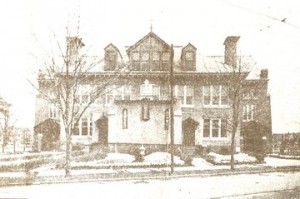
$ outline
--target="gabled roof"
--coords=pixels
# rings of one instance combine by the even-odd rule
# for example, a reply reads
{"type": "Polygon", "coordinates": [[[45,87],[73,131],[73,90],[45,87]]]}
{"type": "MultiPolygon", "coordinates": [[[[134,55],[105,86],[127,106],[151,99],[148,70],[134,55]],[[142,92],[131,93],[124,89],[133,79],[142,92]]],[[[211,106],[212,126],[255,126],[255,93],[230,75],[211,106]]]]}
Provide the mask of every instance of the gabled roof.
{"type": "Polygon", "coordinates": [[[123,58],[119,50],[114,44],[111,43],[107,45],[104,49],[105,51],[110,47],[111,47],[116,50],[119,54],[122,60],[123,58]]]}
{"type": "Polygon", "coordinates": [[[134,49],[144,41],[148,38],[150,37],[154,37],[156,39],[164,45],[168,47],[169,49],[170,47],[170,45],[168,44],[158,36],[154,33],[151,31],[136,43],[126,50],[127,53],[131,52],[134,49]]]}
{"type": "Polygon", "coordinates": [[[182,49],[183,52],[186,48],[191,47],[195,50],[197,50],[197,48],[193,45],[190,43],[189,43],[184,47],[182,49]]]}

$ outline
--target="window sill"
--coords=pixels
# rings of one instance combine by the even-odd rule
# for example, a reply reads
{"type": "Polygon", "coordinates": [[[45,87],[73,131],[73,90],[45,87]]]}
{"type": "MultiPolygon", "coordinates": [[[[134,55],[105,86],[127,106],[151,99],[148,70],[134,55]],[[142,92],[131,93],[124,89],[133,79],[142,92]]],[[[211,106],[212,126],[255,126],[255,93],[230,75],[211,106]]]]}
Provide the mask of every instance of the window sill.
{"type": "Polygon", "coordinates": [[[181,107],[184,108],[194,108],[196,106],[193,105],[181,104],[181,107]]]}
{"type": "Polygon", "coordinates": [[[203,105],[204,108],[230,108],[230,105],[203,105]]]}

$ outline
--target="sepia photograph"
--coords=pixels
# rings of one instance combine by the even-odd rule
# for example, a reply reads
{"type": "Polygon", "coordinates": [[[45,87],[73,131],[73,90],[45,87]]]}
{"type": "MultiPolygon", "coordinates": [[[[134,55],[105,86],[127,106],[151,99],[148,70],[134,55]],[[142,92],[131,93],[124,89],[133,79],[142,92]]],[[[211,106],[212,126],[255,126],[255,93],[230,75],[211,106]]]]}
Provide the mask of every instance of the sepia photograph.
{"type": "Polygon", "coordinates": [[[300,197],[300,61],[300,2],[296,0],[81,0],[29,0],[25,1],[3,0],[0,4],[1,44],[0,53],[0,198],[124,198],[149,199],[256,198],[295,199],[300,197]]]}

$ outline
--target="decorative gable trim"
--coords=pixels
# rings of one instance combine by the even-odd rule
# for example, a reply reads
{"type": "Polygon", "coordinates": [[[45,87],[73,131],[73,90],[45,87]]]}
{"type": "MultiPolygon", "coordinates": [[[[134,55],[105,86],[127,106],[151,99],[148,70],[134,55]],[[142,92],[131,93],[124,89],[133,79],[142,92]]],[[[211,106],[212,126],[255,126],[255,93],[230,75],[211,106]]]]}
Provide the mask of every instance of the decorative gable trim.
{"type": "Polygon", "coordinates": [[[126,50],[127,54],[128,54],[132,51],[147,39],[150,37],[152,37],[156,39],[165,46],[168,46],[166,47],[171,48],[169,44],[168,44],[158,36],[154,33],[152,32],[150,32],[146,35],[136,43],[130,47],[126,50]]]}

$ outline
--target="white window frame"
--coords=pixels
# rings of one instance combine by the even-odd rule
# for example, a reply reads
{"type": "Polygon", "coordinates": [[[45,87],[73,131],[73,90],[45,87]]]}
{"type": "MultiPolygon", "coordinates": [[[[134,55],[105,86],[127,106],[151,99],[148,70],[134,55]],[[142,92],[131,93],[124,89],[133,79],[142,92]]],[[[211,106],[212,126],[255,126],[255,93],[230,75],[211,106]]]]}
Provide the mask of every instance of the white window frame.
{"type": "Polygon", "coordinates": [[[228,103],[226,104],[222,104],[222,91],[224,88],[228,88],[227,86],[221,85],[203,85],[202,90],[202,103],[204,107],[212,107],[227,108],[229,107],[229,96],[227,93],[227,101],[228,103]],[[218,102],[217,104],[213,104],[213,88],[214,86],[218,86],[218,102]],[[209,87],[207,88],[209,88],[210,98],[209,104],[204,104],[204,99],[205,97],[204,92],[205,88],[209,87]]]}
{"type": "Polygon", "coordinates": [[[190,95],[192,96],[192,102],[191,104],[187,104],[187,99],[188,95],[187,94],[188,88],[189,86],[192,91],[193,94],[194,92],[194,87],[191,85],[175,85],[175,96],[178,97],[179,91],[179,86],[183,86],[183,101],[181,101],[181,106],[184,107],[194,107],[194,95],[190,95]]]}
{"type": "Polygon", "coordinates": [[[94,133],[94,124],[92,115],[88,117],[84,117],[83,115],[83,117],[79,119],[78,124],[79,134],[77,135],[72,134],[74,135],[72,136],[81,137],[92,137],[94,133]],[[87,135],[82,135],[82,119],[85,118],[87,119],[87,135]]]}
{"type": "MultiPolygon", "coordinates": [[[[78,105],[79,104],[86,104],[90,103],[90,102],[91,86],[89,85],[79,85],[75,94],[75,98],[76,98],[77,95],[78,97],[79,102],[78,100],[78,102],[74,102],[78,105]],[[83,96],[86,95],[88,96],[87,101],[88,102],[83,102],[83,96]]],[[[77,99],[73,99],[75,100],[77,99]]]]}
{"type": "Polygon", "coordinates": [[[149,99],[153,100],[155,96],[156,97],[159,99],[160,99],[160,86],[156,84],[152,84],[146,79],[143,84],[140,85],[140,99],[146,98],[149,99]],[[155,93],[155,89],[157,89],[156,91],[155,93]]]}
{"type": "Polygon", "coordinates": [[[243,115],[242,117],[244,122],[251,121],[255,120],[254,119],[255,105],[251,104],[252,105],[248,104],[246,105],[244,105],[243,108],[243,115]]]}
{"type": "Polygon", "coordinates": [[[49,108],[49,118],[55,119],[59,118],[59,113],[58,106],[56,104],[52,103],[50,103],[49,108]]]}
{"type": "Polygon", "coordinates": [[[108,106],[112,105],[114,101],[116,96],[119,94],[121,94],[121,100],[126,100],[125,97],[125,96],[129,95],[129,101],[131,98],[131,93],[132,89],[131,85],[126,85],[126,84],[124,85],[114,85],[108,86],[106,87],[105,98],[105,105],[108,106]],[[113,98],[111,102],[108,101],[108,97],[111,96],[113,98]],[[126,90],[126,86],[129,86],[128,90],[126,90]],[[128,93],[124,91],[129,91],[128,93]]]}
{"type": "Polygon", "coordinates": [[[224,137],[223,138],[221,133],[222,131],[221,127],[222,129],[222,121],[225,121],[226,123],[226,119],[218,118],[204,118],[202,122],[203,126],[202,127],[202,137],[203,139],[212,140],[222,140],[230,138],[228,136],[228,128],[226,128],[226,136],[224,137]],[[204,137],[204,121],[205,119],[209,120],[209,137],[204,137]],[[212,131],[213,125],[213,121],[214,121],[217,120],[218,122],[218,135],[217,137],[213,137],[212,131]]]}

